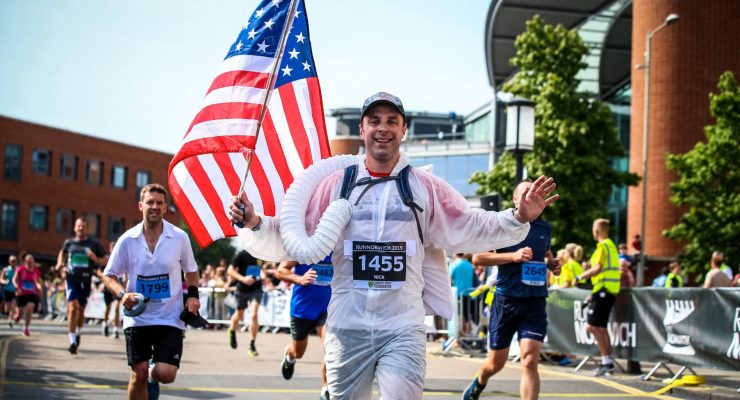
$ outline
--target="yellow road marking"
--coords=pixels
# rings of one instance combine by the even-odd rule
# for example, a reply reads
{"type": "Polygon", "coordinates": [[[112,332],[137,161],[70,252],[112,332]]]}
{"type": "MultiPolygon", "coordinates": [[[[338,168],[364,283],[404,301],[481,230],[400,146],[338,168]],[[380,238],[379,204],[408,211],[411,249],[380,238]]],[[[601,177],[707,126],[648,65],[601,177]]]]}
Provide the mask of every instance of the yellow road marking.
{"type": "MultiPolygon", "coordinates": [[[[632,396],[627,397],[644,397],[665,400],[681,400],[675,397],[654,393],[647,392],[603,378],[593,377],[573,373],[558,371],[554,370],[545,365],[539,365],[538,370],[541,374],[576,380],[587,381],[595,383],[615,389],[632,396]]],[[[625,396],[620,392],[619,394],[599,394],[594,396],[601,397],[612,397],[625,396]]],[[[457,358],[461,360],[478,363],[482,363],[481,359],[457,358]]],[[[541,393],[539,397],[560,397],[561,394],[551,394],[541,393]]],[[[572,396],[575,397],[587,397],[587,395],[581,396],[581,394],[562,394],[562,397],[572,396]]],[[[507,366],[521,369],[521,364],[513,364],[509,362],[507,366]]]]}

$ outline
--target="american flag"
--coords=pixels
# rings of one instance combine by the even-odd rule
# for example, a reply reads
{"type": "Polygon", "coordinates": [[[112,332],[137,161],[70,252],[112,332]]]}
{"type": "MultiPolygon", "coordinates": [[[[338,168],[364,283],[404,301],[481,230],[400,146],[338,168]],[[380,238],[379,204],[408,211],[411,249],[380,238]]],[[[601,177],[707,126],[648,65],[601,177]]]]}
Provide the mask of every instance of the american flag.
{"type": "Polygon", "coordinates": [[[291,16],[291,0],[264,0],[257,7],[231,47],[186,134],[169,167],[169,186],[174,200],[199,245],[204,248],[216,239],[237,235],[226,213],[232,197],[236,195],[244,177],[249,152],[253,158],[245,190],[256,211],[272,217],[279,212],[284,194],[296,175],[313,163],[330,155],[320,88],[310,44],[307,17],[303,0],[292,0],[297,3],[291,16]],[[265,96],[270,97],[259,135],[256,131],[260,113],[265,96]],[[291,21],[282,55],[277,54],[285,25],[291,21]],[[273,91],[267,91],[270,75],[279,60],[279,65],[273,80],[273,91]]]}

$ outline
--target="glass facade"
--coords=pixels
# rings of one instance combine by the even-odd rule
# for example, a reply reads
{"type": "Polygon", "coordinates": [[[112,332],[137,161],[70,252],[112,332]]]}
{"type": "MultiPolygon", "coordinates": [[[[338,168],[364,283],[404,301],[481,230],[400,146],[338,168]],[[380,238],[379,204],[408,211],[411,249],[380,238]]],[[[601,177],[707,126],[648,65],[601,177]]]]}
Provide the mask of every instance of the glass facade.
{"type": "Polygon", "coordinates": [[[430,156],[422,156],[419,154],[409,154],[410,158],[410,162],[414,167],[418,167],[430,164],[433,165],[433,174],[445,180],[465,197],[476,197],[475,191],[479,185],[468,182],[470,178],[476,171],[487,171],[489,158],[488,153],[482,154],[457,154],[451,153],[446,155],[430,156]]]}

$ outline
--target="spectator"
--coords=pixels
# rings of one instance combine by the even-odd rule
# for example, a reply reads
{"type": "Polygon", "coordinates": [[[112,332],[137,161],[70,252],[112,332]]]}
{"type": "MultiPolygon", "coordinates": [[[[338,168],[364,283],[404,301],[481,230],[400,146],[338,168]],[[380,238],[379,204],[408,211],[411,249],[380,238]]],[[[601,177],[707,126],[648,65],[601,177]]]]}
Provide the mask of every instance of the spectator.
{"type": "Polygon", "coordinates": [[[711,267],[705,278],[703,288],[728,287],[731,285],[731,279],[722,271],[723,262],[723,256],[722,252],[716,251],[712,254],[711,267]]]}
{"type": "Polygon", "coordinates": [[[666,283],[667,276],[669,272],[669,268],[667,267],[663,267],[662,266],[660,275],[654,279],[651,285],[653,287],[665,287],[666,283]]]}
{"type": "Polygon", "coordinates": [[[712,268],[713,267],[717,266],[731,281],[733,277],[733,273],[731,267],[724,263],[724,253],[721,251],[713,251],[712,258],[710,263],[712,268]]]}
{"type": "Polygon", "coordinates": [[[568,262],[573,259],[570,253],[567,249],[562,249],[557,252],[557,258],[561,260],[562,266],[559,277],[549,272],[548,272],[551,278],[551,288],[567,288],[575,286],[575,275],[573,272],[573,264],[568,262]]]}
{"type": "Polygon", "coordinates": [[[618,246],[619,258],[622,259],[627,259],[630,263],[631,266],[634,262],[634,258],[628,254],[628,248],[626,243],[620,243],[618,246]]]}
{"type": "Polygon", "coordinates": [[[471,289],[474,283],[475,269],[471,261],[472,255],[463,253],[455,254],[452,262],[449,267],[449,270],[452,281],[452,286],[457,289],[457,301],[462,303],[463,317],[463,322],[460,334],[462,336],[471,333],[471,309],[472,302],[467,292],[465,296],[462,295],[471,289]]]}
{"type": "Polygon", "coordinates": [[[684,281],[681,275],[681,265],[677,262],[671,262],[669,265],[669,272],[666,278],[665,285],[666,288],[680,288],[684,286],[684,281]]]}
{"type": "MultiPolygon", "coordinates": [[[[568,243],[565,248],[572,258],[568,261],[569,267],[572,271],[574,277],[583,274],[583,272],[589,269],[590,265],[588,261],[582,261],[583,257],[583,250],[582,246],[572,243],[568,243]]],[[[580,288],[590,290],[592,286],[590,280],[583,279],[579,281],[576,281],[575,285],[580,288]]]]}
{"type": "Polygon", "coordinates": [[[621,288],[631,288],[635,286],[635,277],[631,268],[631,263],[625,258],[619,258],[619,267],[621,276],[620,277],[620,284],[621,288]]]}
{"type": "Polygon", "coordinates": [[[199,285],[201,287],[208,287],[208,282],[213,279],[214,273],[214,268],[212,264],[207,264],[203,272],[200,276],[200,280],[199,285]]]}
{"type": "Polygon", "coordinates": [[[740,287],[740,272],[737,274],[736,274],[732,282],[732,286],[735,287],[740,287]]]}
{"type": "Polygon", "coordinates": [[[633,240],[631,243],[631,245],[634,251],[634,254],[638,254],[641,252],[641,248],[642,244],[641,237],[639,234],[635,234],[637,235],[634,235],[633,240]]]}
{"type": "Polygon", "coordinates": [[[227,288],[226,283],[226,267],[220,266],[216,268],[215,272],[214,289],[215,289],[213,297],[214,301],[214,313],[213,318],[216,320],[224,320],[225,311],[224,302],[226,295],[225,289],[227,288]]]}

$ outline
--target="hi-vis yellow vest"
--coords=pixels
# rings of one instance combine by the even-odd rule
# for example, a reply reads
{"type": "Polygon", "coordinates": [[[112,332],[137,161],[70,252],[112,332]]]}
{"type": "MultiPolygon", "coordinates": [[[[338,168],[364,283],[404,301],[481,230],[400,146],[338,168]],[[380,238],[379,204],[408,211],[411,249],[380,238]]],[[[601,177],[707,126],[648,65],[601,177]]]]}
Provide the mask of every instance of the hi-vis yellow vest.
{"type": "Polygon", "coordinates": [[[598,264],[602,266],[601,270],[599,274],[591,278],[594,293],[604,288],[610,293],[614,295],[618,294],[620,290],[620,284],[621,274],[619,268],[619,261],[617,248],[611,239],[608,238],[597,244],[597,248],[590,260],[591,265],[598,264]]]}
{"type": "Polygon", "coordinates": [[[666,288],[671,288],[673,284],[673,279],[676,278],[678,283],[676,287],[680,287],[679,288],[684,286],[684,283],[681,275],[678,275],[671,272],[667,275],[665,285],[666,288]]]}

